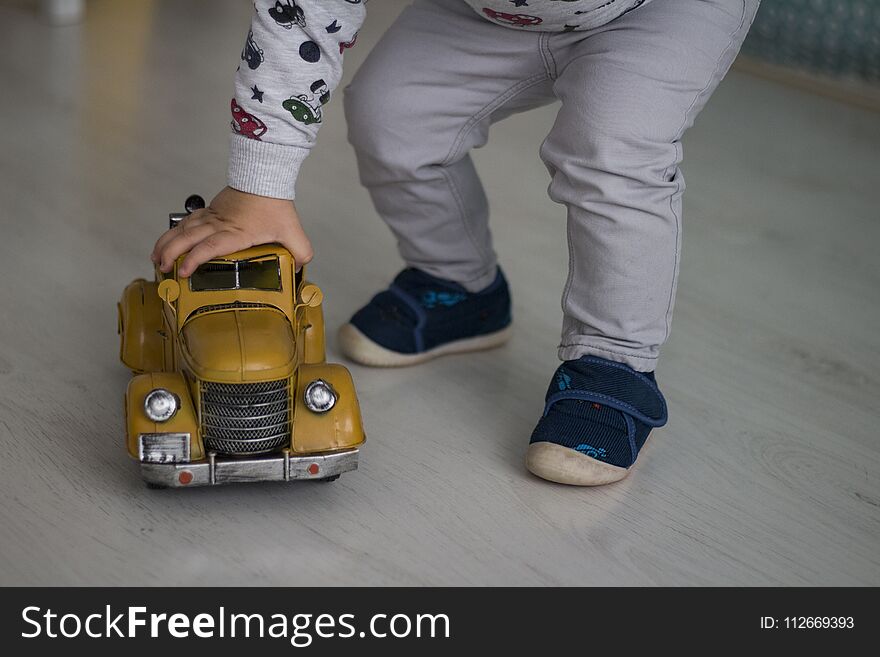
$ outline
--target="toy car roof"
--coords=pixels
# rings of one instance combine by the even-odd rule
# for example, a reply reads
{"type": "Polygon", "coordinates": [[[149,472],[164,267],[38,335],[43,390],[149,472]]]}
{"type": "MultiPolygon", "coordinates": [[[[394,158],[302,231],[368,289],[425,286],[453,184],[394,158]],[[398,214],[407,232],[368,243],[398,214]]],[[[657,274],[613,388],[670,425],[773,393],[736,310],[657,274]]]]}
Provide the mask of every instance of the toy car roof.
{"type": "MultiPolygon", "coordinates": [[[[269,244],[254,246],[228,255],[215,257],[211,260],[244,260],[268,256],[277,256],[283,258],[293,258],[288,250],[280,244],[274,243],[269,244]]],[[[178,265],[182,261],[186,254],[182,254],[178,259],[178,265]]]]}

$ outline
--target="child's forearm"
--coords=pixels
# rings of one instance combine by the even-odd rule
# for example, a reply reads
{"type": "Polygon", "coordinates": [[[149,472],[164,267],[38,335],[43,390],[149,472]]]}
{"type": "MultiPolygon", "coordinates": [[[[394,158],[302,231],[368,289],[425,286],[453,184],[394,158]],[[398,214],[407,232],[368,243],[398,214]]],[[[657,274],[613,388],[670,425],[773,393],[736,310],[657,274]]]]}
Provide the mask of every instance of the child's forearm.
{"type": "Polygon", "coordinates": [[[231,187],[248,193],[292,200],[299,168],[315,141],[322,119],[322,106],[328,102],[341,77],[344,50],[353,45],[365,15],[364,2],[349,0],[256,0],[254,14],[235,81],[235,95],[231,103],[232,129],[228,182],[231,187]]]}

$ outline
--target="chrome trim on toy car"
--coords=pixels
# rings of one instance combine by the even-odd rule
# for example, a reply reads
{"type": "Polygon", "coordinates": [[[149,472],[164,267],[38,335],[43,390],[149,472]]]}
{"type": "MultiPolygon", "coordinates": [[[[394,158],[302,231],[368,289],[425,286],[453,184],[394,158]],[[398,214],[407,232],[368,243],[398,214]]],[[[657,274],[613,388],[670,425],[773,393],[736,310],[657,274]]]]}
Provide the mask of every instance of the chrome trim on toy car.
{"type": "Polygon", "coordinates": [[[141,463],[141,470],[144,480],[154,486],[175,488],[214,485],[239,482],[312,480],[333,478],[345,472],[356,470],[358,466],[359,448],[339,452],[315,455],[296,456],[285,450],[282,454],[244,458],[231,458],[209,453],[208,458],[197,462],[185,464],[167,464],[141,463]]]}
{"type": "Polygon", "coordinates": [[[190,433],[143,433],[138,436],[138,448],[139,460],[143,463],[167,464],[172,463],[189,463],[191,456],[190,433]]]}

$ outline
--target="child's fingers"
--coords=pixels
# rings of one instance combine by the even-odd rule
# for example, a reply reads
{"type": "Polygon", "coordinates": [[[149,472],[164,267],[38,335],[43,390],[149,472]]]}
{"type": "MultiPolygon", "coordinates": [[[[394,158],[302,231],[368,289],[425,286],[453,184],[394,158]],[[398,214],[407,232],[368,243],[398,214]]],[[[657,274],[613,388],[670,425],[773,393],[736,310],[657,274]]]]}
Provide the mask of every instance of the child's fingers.
{"type": "Polygon", "coordinates": [[[150,257],[154,264],[159,264],[161,257],[161,253],[168,241],[170,241],[179,230],[179,226],[175,227],[165,231],[156,242],[153,249],[150,257]]]}
{"type": "Polygon", "coordinates": [[[187,277],[200,265],[214,258],[227,255],[253,246],[256,242],[244,232],[235,232],[224,230],[210,235],[191,248],[178,269],[180,277],[187,277]]]}
{"type": "Polygon", "coordinates": [[[164,232],[157,241],[151,254],[151,260],[155,263],[159,263],[161,254],[164,248],[168,243],[179,235],[187,233],[197,226],[204,225],[210,215],[204,210],[197,210],[182,220],[174,227],[164,232]]]}
{"type": "Polygon", "coordinates": [[[217,227],[210,224],[203,224],[175,231],[163,245],[158,249],[157,256],[161,271],[165,272],[170,271],[176,259],[197,244],[208,238],[217,231],[217,227]]]}

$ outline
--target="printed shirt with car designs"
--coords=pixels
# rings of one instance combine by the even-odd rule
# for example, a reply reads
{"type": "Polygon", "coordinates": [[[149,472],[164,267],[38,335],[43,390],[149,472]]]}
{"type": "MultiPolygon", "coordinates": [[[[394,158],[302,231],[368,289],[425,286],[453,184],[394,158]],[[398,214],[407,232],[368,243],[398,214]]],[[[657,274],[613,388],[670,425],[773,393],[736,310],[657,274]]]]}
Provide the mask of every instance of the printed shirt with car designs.
{"type": "MultiPolygon", "coordinates": [[[[230,104],[232,135],[228,182],[233,188],[260,195],[292,199],[299,168],[314,143],[323,118],[323,106],[329,102],[341,78],[344,52],[356,45],[358,32],[365,18],[365,0],[255,0],[253,18],[241,54],[241,60],[235,82],[235,95],[230,104]]],[[[590,29],[600,26],[650,0],[447,0],[466,2],[484,19],[510,29],[563,32],[590,29]]]]}

